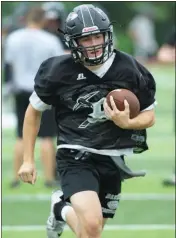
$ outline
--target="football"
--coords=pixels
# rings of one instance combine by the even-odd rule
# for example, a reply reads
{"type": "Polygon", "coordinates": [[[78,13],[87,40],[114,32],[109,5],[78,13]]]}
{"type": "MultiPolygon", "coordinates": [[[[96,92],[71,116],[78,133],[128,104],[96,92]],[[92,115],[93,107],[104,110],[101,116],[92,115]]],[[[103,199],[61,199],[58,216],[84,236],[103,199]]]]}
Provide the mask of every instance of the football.
{"type": "Polygon", "coordinates": [[[112,91],[106,96],[107,103],[111,108],[110,97],[111,96],[112,96],[116,105],[116,108],[117,106],[118,110],[123,111],[125,109],[124,100],[126,99],[129,105],[130,113],[130,119],[134,118],[135,117],[139,114],[140,110],[140,104],[138,99],[134,93],[126,89],[117,89],[112,91]]]}

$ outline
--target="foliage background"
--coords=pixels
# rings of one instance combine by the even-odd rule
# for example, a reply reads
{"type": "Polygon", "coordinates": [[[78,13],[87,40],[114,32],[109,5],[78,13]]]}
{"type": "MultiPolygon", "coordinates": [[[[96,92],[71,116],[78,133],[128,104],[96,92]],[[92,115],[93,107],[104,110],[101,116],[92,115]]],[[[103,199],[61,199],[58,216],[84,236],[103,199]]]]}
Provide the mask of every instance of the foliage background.
{"type": "MultiPolygon", "coordinates": [[[[137,13],[146,10],[146,9],[152,13],[155,25],[156,31],[156,38],[160,46],[167,37],[167,34],[169,34],[171,28],[175,23],[175,2],[138,2],[134,1],[126,2],[106,2],[96,1],[92,2],[84,1],[73,1],[71,2],[64,2],[65,8],[67,12],[71,11],[74,7],[81,4],[86,3],[97,5],[105,9],[111,20],[117,22],[114,27],[117,37],[119,44],[120,49],[132,54],[132,44],[127,34],[127,28],[130,21],[137,13]]],[[[4,2],[1,2],[2,5],[1,9],[2,13],[2,18],[6,17],[12,14],[15,7],[22,3],[17,1],[9,2],[4,2]]],[[[43,2],[39,2],[27,2],[25,3],[33,5],[36,4],[40,4],[43,2]]]]}

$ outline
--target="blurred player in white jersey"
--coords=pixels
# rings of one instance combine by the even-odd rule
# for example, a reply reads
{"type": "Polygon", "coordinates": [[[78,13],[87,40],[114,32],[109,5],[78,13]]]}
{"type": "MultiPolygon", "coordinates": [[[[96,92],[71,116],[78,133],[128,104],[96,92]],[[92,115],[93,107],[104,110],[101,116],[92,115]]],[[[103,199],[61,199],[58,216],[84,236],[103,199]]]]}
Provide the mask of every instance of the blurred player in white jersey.
{"type": "Polygon", "coordinates": [[[156,39],[155,32],[155,27],[153,19],[154,18],[154,14],[153,10],[150,5],[146,5],[144,9],[143,8],[139,9],[138,14],[133,18],[129,24],[128,31],[130,37],[133,43],[134,50],[134,54],[135,58],[141,62],[146,62],[154,57],[156,53],[158,46],[156,39]]]}
{"type": "MultiPolygon", "coordinates": [[[[1,46],[2,54],[2,66],[4,66],[4,61],[3,63],[4,57],[3,59],[4,43],[6,38],[9,34],[18,29],[24,27],[26,23],[26,18],[25,20],[28,11],[30,8],[30,6],[32,3],[29,4],[29,2],[21,2],[15,7],[13,12],[12,15],[8,15],[8,16],[2,18],[2,26],[1,24],[2,30],[2,42],[1,46]]],[[[3,9],[2,10],[3,12],[3,9]]]]}
{"type": "Polygon", "coordinates": [[[158,51],[157,56],[157,60],[158,58],[159,62],[168,63],[175,63],[175,58],[176,54],[175,56],[176,38],[176,29],[174,28],[173,28],[166,40],[165,42],[158,51]]]}
{"type": "Polygon", "coordinates": [[[66,53],[70,53],[69,49],[68,48],[65,43],[64,39],[64,35],[59,32],[58,29],[58,28],[63,30],[66,17],[66,10],[64,4],[61,2],[44,2],[41,6],[42,8],[45,12],[46,24],[46,28],[44,29],[55,35],[62,43],[66,53]]]}
{"type": "MultiPolygon", "coordinates": [[[[160,48],[158,52],[157,57],[158,61],[162,63],[175,63],[175,59],[176,55],[175,52],[176,48],[176,31],[175,27],[174,27],[167,38],[163,45],[160,48]]],[[[171,176],[163,180],[163,185],[166,186],[175,186],[176,184],[176,175],[175,170],[171,175],[171,176]]],[[[175,105],[174,107],[174,128],[175,126],[175,105]]],[[[175,103],[175,99],[174,97],[174,101],[175,103]]],[[[174,131],[175,133],[175,130],[174,131]]]]}
{"type": "MultiPolygon", "coordinates": [[[[26,27],[12,32],[7,38],[5,45],[5,63],[4,67],[5,71],[5,95],[7,96],[11,93],[13,93],[15,98],[15,110],[17,118],[17,140],[15,145],[14,160],[14,178],[11,184],[11,187],[15,187],[19,185],[19,179],[17,173],[22,162],[23,155],[23,151],[22,130],[24,117],[26,109],[29,103],[29,97],[33,91],[34,83],[34,78],[41,62],[51,57],[64,54],[64,50],[57,37],[43,30],[45,23],[45,12],[39,8],[32,8],[27,15],[27,23],[26,27]]],[[[45,186],[50,187],[54,185],[55,169],[55,164],[54,160],[55,154],[55,150],[53,140],[56,134],[56,129],[53,112],[45,111],[42,116],[42,120],[40,130],[38,135],[41,139],[41,158],[43,161],[45,181],[45,186]]]]}

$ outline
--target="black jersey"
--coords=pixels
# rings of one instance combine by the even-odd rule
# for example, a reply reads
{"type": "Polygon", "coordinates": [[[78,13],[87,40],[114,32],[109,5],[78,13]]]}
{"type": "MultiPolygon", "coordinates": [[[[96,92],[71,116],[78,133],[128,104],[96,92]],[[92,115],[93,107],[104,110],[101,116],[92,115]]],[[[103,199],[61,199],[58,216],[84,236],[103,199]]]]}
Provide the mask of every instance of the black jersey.
{"type": "Polygon", "coordinates": [[[55,107],[56,115],[56,119],[58,127],[58,144],[64,144],[79,145],[91,148],[100,149],[114,149],[135,148],[135,152],[141,152],[147,149],[146,138],[146,130],[136,130],[138,131],[122,129],[106,118],[103,109],[103,102],[107,94],[111,91],[118,88],[125,88],[132,91],[137,97],[140,103],[140,109],[142,110],[153,104],[155,100],[155,82],[152,76],[146,68],[141,65],[131,56],[122,52],[115,50],[115,57],[111,66],[104,76],[100,78],[92,72],[79,63],[75,63],[71,56],[67,55],[51,58],[42,63],[35,78],[35,90],[38,96],[42,101],[55,107]]]}

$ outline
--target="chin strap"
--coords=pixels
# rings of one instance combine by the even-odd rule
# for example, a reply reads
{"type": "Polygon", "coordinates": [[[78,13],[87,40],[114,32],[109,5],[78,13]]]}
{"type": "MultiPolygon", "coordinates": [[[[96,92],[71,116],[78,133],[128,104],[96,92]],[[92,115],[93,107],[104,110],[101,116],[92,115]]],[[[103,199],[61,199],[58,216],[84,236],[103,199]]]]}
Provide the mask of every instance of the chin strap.
{"type": "Polygon", "coordinates": [[[65,32],[59,28],[58,27],[57,31],[63,34],[64,36],[65,34],[65,32]]]}

